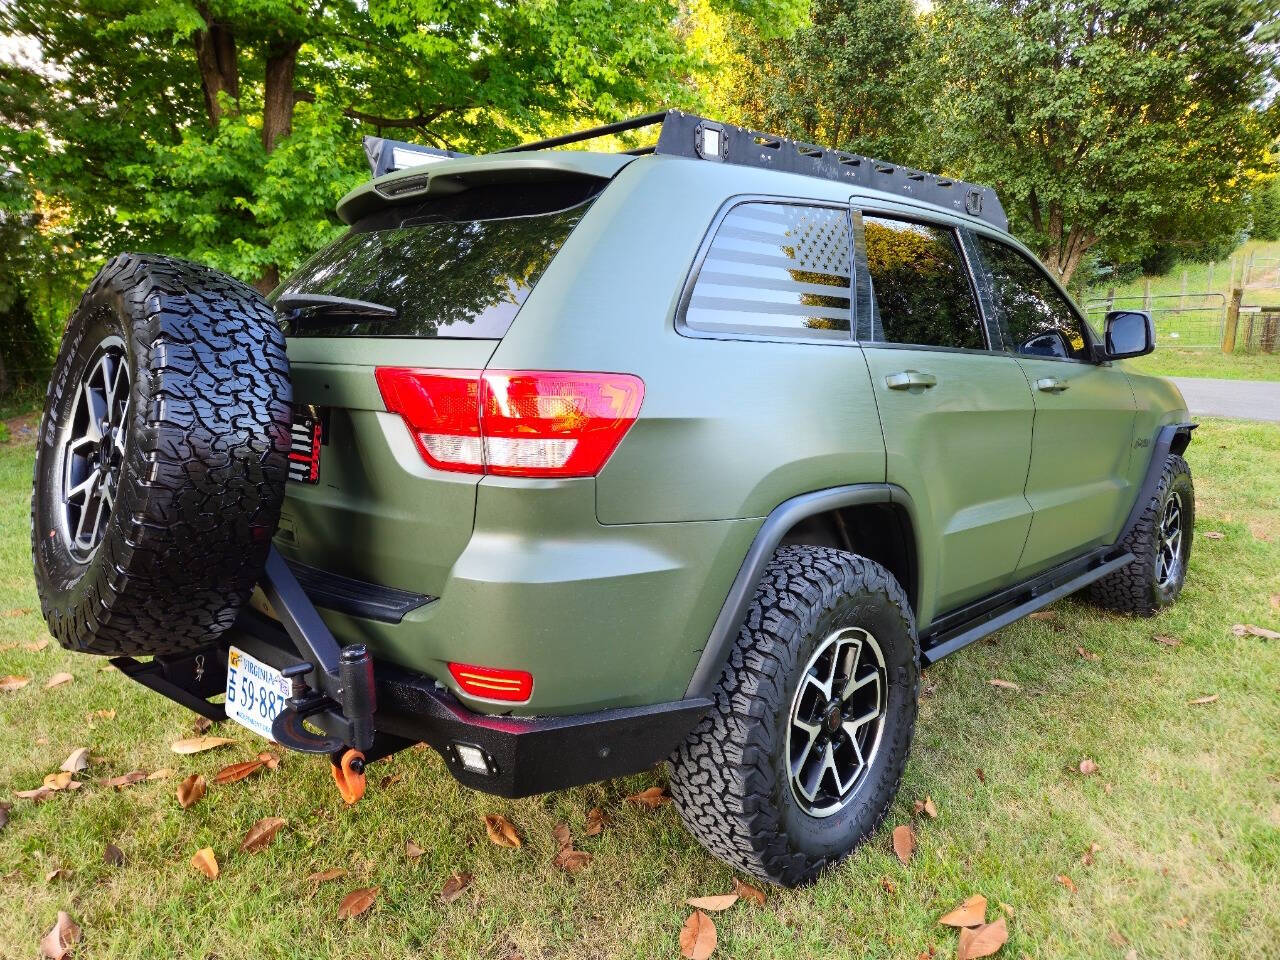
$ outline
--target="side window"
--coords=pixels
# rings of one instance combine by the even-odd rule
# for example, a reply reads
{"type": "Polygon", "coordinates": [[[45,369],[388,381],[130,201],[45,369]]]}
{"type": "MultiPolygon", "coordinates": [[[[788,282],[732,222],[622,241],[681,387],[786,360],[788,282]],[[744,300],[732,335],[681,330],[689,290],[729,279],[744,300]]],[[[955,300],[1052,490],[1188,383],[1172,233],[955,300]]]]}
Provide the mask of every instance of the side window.
{"type": "Polygon", "coordinates": [[[690,329],[709,332],[743,332],[761,335],[850,340],[852,237],[847,209],[840,207],[750,201],[734,206],[720,223],[700,267],[684,313],[684,324],[690,329]]]}
{"type": "Polygon", "coordinates": [[[1066,299],[1051,282],[1041,267],[1014,248],[979,234],[976,239],[983,263],[991,277],[993,290],[1007,349],[1024,355],[1084,360],[1089,358],[1088,342],[1083,329],[1083,322],[1066,299]]]}
{"type": "Polygon", "coordinates": [[[871,315],[859,331],[859,339],[866,341],[986,350],[982,320],[956,233],[949,228],[869,215],[863,218],[866,258],[871,284],[871,315]]]}

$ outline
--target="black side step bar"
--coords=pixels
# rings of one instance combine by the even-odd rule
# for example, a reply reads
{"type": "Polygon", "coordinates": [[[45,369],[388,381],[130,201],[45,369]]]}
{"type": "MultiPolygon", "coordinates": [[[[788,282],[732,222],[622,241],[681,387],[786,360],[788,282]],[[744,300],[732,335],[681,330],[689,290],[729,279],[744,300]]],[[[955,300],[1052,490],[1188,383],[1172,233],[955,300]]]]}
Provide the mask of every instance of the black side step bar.
{"type": "Polygon", "coordinates": [[[1103,548],[1052,569],[1030,581],[993,595],[940,618],[921,639],[922,657],[926,664],[931,664],[1041,608],[1133,562],[1134,556],[1129,551],[1115,557],[1113,548],[1103,548]]]}

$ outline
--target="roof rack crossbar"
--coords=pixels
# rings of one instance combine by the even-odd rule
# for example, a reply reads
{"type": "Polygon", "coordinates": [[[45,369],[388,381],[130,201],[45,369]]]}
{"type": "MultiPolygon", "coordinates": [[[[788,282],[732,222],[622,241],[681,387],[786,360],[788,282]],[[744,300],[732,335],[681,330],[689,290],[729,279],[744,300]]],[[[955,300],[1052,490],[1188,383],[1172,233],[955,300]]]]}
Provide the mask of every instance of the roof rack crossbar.
{"type": "Polygon", "coordinates": [[[501,153],[530,151],[551,148],[584,141],[599,137],[663,123],[670,111],[659,111],[648,114],[559,136],[512,146],[496,152],[501,153]]]}

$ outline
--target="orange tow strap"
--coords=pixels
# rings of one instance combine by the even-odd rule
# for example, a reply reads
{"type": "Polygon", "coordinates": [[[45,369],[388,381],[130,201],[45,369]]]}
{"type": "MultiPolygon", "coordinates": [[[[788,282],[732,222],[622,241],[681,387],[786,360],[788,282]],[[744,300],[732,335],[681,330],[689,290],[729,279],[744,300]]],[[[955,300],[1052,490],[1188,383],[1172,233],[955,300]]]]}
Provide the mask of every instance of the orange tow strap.
{"type": "Polygon", "coordinates": [[[331,771],[340,794],[347,805],[355,804],[364,794],[366,786],[366,779],[364,773],[364,756],[359,750],[349,749],[343,753],[340,763],[335,764],[331,763],[331,771]]]}

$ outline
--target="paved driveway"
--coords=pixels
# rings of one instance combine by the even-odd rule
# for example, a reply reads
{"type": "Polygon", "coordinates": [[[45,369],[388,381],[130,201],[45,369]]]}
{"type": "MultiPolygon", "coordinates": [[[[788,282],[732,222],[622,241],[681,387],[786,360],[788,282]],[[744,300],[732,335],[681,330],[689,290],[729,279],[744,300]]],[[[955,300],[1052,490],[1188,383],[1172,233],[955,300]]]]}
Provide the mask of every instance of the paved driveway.
{"type": "Polygon", "coordinates": [[[1175,377],[1171,379],[1181,391],[1192,415],[1200,415],[1280,421],[1280,382],[1175,377]]]}

